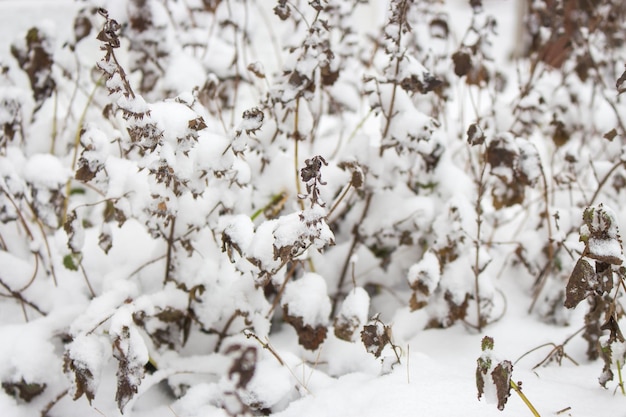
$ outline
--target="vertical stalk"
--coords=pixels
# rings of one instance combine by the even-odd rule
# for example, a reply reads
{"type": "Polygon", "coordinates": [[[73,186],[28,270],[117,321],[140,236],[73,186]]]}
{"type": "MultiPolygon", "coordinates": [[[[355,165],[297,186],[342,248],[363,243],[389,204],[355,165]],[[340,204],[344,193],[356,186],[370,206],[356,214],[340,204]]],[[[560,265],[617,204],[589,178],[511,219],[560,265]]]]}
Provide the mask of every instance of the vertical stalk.
{"type": "Polygon", "coordinates": [[[481,313],[480,298],[480,287],[479,283],[480,267],[480,257],[479,253],[481,242],[482,214],[481,202],[484,194],[484,176],[487,164],[483,161],[478,183],[478,193],[476,203],[476,217],[477,229],[475,243],[475,256],[473,272],[474,272],[474,285],[477,319],[477,329],[480,333],[482,330],[483,322],[481,313]]]}
{"type": "Polygon", "coordinates": [[[167,239],[167,246],[166,263],[165,270],[164,285],[171,280],[170,272],[172,265],[172,254],[173,250],[174,238],[175,227],[176,217],[172,216],[171,220],[170,227],[169,235],[167,239]]]}
{"type": "Polygon", "coordinates": [[[300,136],[298,128],[299,122],[299,107],[300,97],[297,97],[296,100],[294,120],[294,138],[295,142],[294,147],[294,168],[296,189],[297,193],[296,197],[299,204],[301,210],[304,210],[304,202],[298,197],[302,194],[301,187],[299,177],[299,146],[300,136]]]}

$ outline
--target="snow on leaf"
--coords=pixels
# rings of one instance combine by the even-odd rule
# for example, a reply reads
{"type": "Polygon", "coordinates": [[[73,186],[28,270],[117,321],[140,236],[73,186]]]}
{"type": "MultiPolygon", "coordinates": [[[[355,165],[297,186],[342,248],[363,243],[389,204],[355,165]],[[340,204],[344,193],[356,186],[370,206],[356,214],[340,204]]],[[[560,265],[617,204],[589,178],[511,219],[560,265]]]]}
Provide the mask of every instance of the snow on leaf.
{"type": "Polygon", "coordinates": [[[611,208],[601,205],[589,207],[583,211],[583,221],[584,223],[580,231],[580,240],[585,243],[585,249],[583,255],[593,259],[615,265],[621,265],[623,261],[623,252],[621,239],[618,228],[616,216],[611,208]]]}
{"type": "Polygon", "coordinates": [[[295,328],[299,337],[299,343],[308,350],[315,350],[326,339],[328,318],[331,311],[331,303],[327,293],[326,281],[320,275],[313,273],[307,273],[301,278],[288,284],[285,290],[282,301],[283,311],[285,320],[295,328]]]}
{"type": "Polygon", "coordinates": [[[305,323],[312,325],[326,325],[331,311],[331,304],[327,292],[327,287],[325,279],[317,273],[307,273],[299,279],[291,282],[287,284],[282,300],[282,305],[289,306],[290,314],[302,317],[305,323]]]}
{"type": "Polygon", "coordinates": [[[139,335],[134,330],[131,337],[131,329],[127,326],[123,326],[120,333],[117,334],[113,341],[113,355],[118,361],[116,400],[121,413],[132,398],[138,392],[138,388],[144,376],[144,366],[147,362],[147,358],[141,350],[145,350],[145,344],[138,349],[137,343],[143,343],[139,335]]]}
{"type": "Polygon", "coordinates": [[[472,123],[469,127],[467,131],[467,141],[471,146],[479,145],[483,144],[485,140],[485,135],[483,131],[477,123],[472,123]]]}
{"type": "Polygon", "coordinates": [[[511,377],[513,366],[511,362],[507,360],[499,361],[495,358],[493,353],[494,341],[491,337],[485,336],[482,340],[481,345],[482,355],[477,359],[476,376],[476,383],[478,394],[478,399],[484,396],[488,402],[497,402],[497,406],[499,410],[503,410],[510,394],[511,386],[511,377]]]}
{"type": "Polygon", "coordinates": [[[334,333],[337,338],[347,341],[354,341],[356,335],[356,331],[367,321],[370,299],[368,293],[361,287],[356,287],[346,296],[339,312],[334,321],[334,333]]]}
{"type": "Polygon", "coordinates": [[[111,319],[111,324],[109,329],[109,333],[112,340],[112,349],[113,357],[118,360],[117,379],[117,387],[115,400],[121,413],[134,395],[138,392],[138,388],[144,376],[144,366],[149,360],[149,356],[147,347],[143,339],[134,325],[133,325],[130,305],[126,304],[119,308],[111,319]]]}
{"type": "Polygon", "coordinates": [[[361,333],[361,339],[367,351],[372,354],[378,359],[381,355],[383,350],[387,344],[391,344],[391,328],[379,320],[375,318],[373,323],[365,326],[364,327],[361,333]]]}
{"type": "Polygon", "coordinates": [[[69,376],[72,382],[71,387],[72,398],[76,400],[84,394],[90,404],[94,398],[99,384],[101,370],[103,365],[104,353],[104,349],[97,336],[82,334],[76,337],[67,347],[65,352],[63,368],[65,373],[69,376]]]}
{"type": "Polygon", "coordinates": [[[410,285],[414,292],[410,301],[411,310],[416,310],[424,307],[428,304],[428,299],[435,291],[439,283],[441,276],[441,267],[438,259],[436,255],[433,251],[429,251],[423,254],[422,260],[410,268],[407,276],[410,285]]]}
{"type": "Polygon", "coordinates": [[[68,246],[74,255],[75,254],[80,253],[84,245],[85,236],[84,235],[84,231],[81,219],[78,216],[76,211],[74,210],[68,213],[65,224],[64,225],[64,229],[68,236],[68,246]]]}

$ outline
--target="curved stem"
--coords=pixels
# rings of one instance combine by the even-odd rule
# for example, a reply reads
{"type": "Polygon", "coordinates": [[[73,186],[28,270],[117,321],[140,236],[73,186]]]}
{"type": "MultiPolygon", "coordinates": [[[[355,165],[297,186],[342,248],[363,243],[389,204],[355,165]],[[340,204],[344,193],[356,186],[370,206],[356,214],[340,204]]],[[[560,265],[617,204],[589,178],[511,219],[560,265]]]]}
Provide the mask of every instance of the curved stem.
{"type": "Polygon", "coordinates": [[[597,188],[590,200],[587,206],[591,206],[599,195],[600,191],[614,172],[624,163],[623,161],[619,160],[616,164],[611,167],[611,168],[606,174],[600,181],[598,184],[597,188]]]}
{"type": "Polygon", "coordinates": [[[541,417],[537,410],[535,408],[529,400],[523,393],[517,384],[512,380],[510,380],[510,386],[520,397],[535,417],[541,417]]]}

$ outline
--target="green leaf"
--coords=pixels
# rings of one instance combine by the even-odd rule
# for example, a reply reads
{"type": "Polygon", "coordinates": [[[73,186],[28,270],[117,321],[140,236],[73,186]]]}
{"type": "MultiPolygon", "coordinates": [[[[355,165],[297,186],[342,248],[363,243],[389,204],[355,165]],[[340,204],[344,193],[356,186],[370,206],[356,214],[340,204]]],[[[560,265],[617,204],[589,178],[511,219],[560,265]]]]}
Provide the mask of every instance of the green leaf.
{"type": "Polygon", "coordinates": [[[80,263],[81,258],[80,254],[67,254],[63,259],[63,264],[65,268],[72,271],[76,271],[78,270],[78,266],[80,263]]]}

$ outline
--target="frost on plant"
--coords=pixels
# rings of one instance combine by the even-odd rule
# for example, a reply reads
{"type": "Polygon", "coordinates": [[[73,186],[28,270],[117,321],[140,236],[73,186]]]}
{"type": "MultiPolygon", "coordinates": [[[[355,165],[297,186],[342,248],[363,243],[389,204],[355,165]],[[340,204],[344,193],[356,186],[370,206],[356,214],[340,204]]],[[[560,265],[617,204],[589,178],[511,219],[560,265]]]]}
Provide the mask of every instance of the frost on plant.
{"type": "Polygon", "coordinates": [[[511,377],[513,366],[511,362],[507,360],[501,361],[494,357],[493,349],[494,343],[492,338],[485,336],[482,340],[481,345],[482,355],[477,359],[476,378],[476,383],[478,391],[478,398],[485,397],[488,402],[496,402],[499,410],[503,410],[510,396],[511,386],[511,377]]]}
{"type": "MultiPolygon", "coordinates": [[[[398,364],[408,336],[433,328],[461,327],[470,334],[506,317],[508,303],[528,301],[529,312],[552,324],[569,325],[568,309],[586,305],[583,334],[589,359],[603,359],[602,384],[618,377],[623,365],[623,253],[618,228],[626,187],[621,94],[626,90],[622,27],[626,10],[618,1],[571,9],[543,0],[529,1],[526,33],[515,65],[497,60],[498,23],[489,6],[472,0],[464,13],[448,0],[257,1],[88,0],[81,2],[69,39],[58,39],[47,26],[35,26],[13,40],[8,60],[0,59],[0,306],[17,334],[45,328],[35,339],[39,350],[31,353],[36,372],[26,373],[27,356],[8,345],[6,359],[16,357],[15,368],[0,360],[3,392],[31,408],[65,391],[73,400],[97,403],[107,415],[143,407],[142,394],[158,384],[171,390],[174,412],[244,415],[276,414],[318,386],[319,377],[367,369],[367,360],[398,364]],[[399,321],[402,328],[394,342],[391,328],[399,321]],[[314,374],[311,387],[299,374],[314,374]],[[359,353],[343,362],[345,352],[359,353]]],[[[505,406],[512,368],[486,345],[477,370],[478,392],[505,406]]]]}

